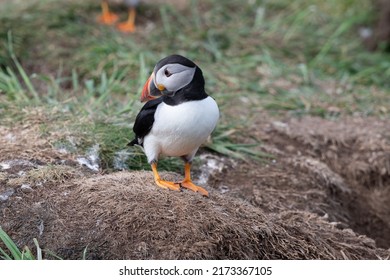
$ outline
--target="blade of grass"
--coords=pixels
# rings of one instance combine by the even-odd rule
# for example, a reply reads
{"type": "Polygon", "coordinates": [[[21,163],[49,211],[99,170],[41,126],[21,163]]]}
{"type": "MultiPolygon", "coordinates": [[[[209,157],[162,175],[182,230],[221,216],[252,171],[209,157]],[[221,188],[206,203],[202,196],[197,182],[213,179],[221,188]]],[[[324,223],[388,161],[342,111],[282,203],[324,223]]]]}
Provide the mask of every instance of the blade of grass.
{"type": "Polygon", "coordinates": [[[21,260],[22,258],[22,253],[15,243],[12,240],[4,230],[0,227],[0,240],[4,243],[6,247],[10,252],[14,260],[21,260]]]}
{"type": "Polygon", "coordinates": [[[296,31],[298,29],[302,26],[303,21],[313,12],[312,6],[308,6],[307,8],[300,11],[295,15],[294,14],[294,19],[292,23],[290,25],[283,38],[284,43],[285,42],[288,42],[293,36],[293,35],[296,31]]]}
{"type": "Polygon", "coordinates": [[[40,260],[44,259],[42,257],[42,249],[41,249],[39,244],[36,238],[33,238],[33,241],[36,247],[37,251],[37,260],[40,260]]]}
{"type": "Polygon", "coordinates": [[[12,59],[12,60],[16,66],[18,71],[22,78],[27,88],[32,95],[32,96],[35,100],[36,101],[40,101],[40,98],[33,85],[32,84],[30,79],[19,62],[13,50],[12,41],[12,35],[11,31],[8,31],[7,36],[8,34],[8,50],[12,59]]]}
{"type": "Polygon", "coordinates": [[[79,89],[79,79],[77,71],[74,69],[72,69],[72,78],[71,76],[72,84],[72,88],[74,92],[77,92],[79,89]]]}
{"type": "Polygon", "coordinates": [[[46,254],[51,256],[58,260],[62,260],[64,259],[60,257],[53,252],[49,250],[45,250],[45,252],[46,254]]]}
{"type": "Polygon", "coordinates": [[[160,8],[160,13],[163,23],[163,27],[166,34],[166,35],[170,37],[172,33],[172,28],[170,23],[170,19],[168,15],[167,5],[162,5],[160,8]]]}
{"type": "Polygon", "coordinates": [[[200,30],[201,28],[201,16],[200,16],[198,8],[199,6],[198,0],[192,0],[191,3],[191,7],[192,15],[194,22],[194,24],[197,30],[200,30]]]}
{"type": "Polygon", "coordinates": [[[353,25],[355,23],[355,19],[350,19],[350,20],[343,22],[342,23],[329,38],[318,53],[309,64],[310,66],[314,66],[318,63],[321,62],[328,53],[334,44],[335,40],[342,34],[349,30],[353,25]]]}
{"type": "Polygon", "coordinates": [[[12,260],[11,256],[9,256],[1,247],[0,250],[0,257],[5,260],[12,260]]]}
{"type": "Polygon", "coordinates": [[[86,260],[87,254],[88,245],[84,248],[82,256],[82,260],[86,260]]]}
{"type": "Polygon", "coordinates": [[[22,253],[22,260],[35,260],[35,258],[30,249],[26,246],[25,247],[22,253]]]}
{"type": "Polygon", "coordinates": [[[0,72],[0,92],[4,92],[9,99],[19,101],[25,101],[29,100],[29,98],[19,81],[14,72],[8,67],[7,67],[4,72],[0,72]]]}

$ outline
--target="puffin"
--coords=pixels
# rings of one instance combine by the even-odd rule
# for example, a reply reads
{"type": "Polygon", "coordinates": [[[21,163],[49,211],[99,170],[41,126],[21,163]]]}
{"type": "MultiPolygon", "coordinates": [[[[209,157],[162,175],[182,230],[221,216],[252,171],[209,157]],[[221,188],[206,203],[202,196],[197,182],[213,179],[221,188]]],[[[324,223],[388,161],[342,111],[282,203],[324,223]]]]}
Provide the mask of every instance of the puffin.
{"type": "Polygon", "coordinates": [[[191,177],[191,164],[199,148],[208,138],[216,127],[220,115],[218,106],[215,100],[206,93],[204,76],[201,69],[191,60],[178,54],[173,54],[162,59],[156,64],[153,71],[143,87],[141,98],[141,102],[146,102],[136,117],[133,128],[135,137],[128,146],[141,145],[153,172],[155,184],[161,188],[179,191],[183,188],[199,193],[207,198],[209,194],[204,188],[193,183],[191,177]],[[161,156],[178,157],[184,161],[184,179],[180,182],[172,182],[163,180],[158,173],[157,166],[158,161],[161,156]]]}
{"type": "MultiPolygon", "coordinates": [[[[128,10],[128,17],[126,21],[121,23],[117,24],[117,28],[121,31],[127,33],[131,33],[135,32],[136,29],[135,24],[136,12],[136,8],[141,0],[123,0],[124,4],[127,6],[128,10]]],[[[102,0],[101,2],[102,14],[98,17],[98,21],[104,24],[111,25],[117,22],[118,20],[118,15],[110,11],[109,7],[108,0],[102,0]]]]}

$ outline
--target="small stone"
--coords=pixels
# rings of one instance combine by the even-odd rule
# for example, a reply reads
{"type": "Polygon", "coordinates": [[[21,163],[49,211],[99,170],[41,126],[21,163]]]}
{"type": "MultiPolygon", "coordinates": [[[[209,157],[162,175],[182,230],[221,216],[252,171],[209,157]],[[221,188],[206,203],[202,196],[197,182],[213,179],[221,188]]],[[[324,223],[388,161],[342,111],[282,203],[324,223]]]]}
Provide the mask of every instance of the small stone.
{"type": "Polygon", "coordinates": [[[33,190],[30,184],[22,184],[21,187],[20,187],[23,192],[29,192],[33,191],[33,190]]]}
{"type": "Polygon", "coordinates": [[[14,194],[14,189],[10,188],[4,191],[4,192],[0,194],[0,201],[3,202],[7,201],[8,200],[10,196],[14,194]]]}

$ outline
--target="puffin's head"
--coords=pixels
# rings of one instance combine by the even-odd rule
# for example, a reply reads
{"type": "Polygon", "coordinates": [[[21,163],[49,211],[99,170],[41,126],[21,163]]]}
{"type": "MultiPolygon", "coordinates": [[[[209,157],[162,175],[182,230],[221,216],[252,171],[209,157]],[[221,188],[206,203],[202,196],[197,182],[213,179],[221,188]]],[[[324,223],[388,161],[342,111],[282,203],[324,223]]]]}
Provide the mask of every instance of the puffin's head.
{"type": "Polygon", "coordinates": [[[171,55],[159,61],[156,65],[151,75],[144,85],[141,97],[141,102],[149,101],[164,95],[173,97],[177,92],[191,83],[197,70],[200,71],[196,64],[184,57],[179,55],[171,55]]]}

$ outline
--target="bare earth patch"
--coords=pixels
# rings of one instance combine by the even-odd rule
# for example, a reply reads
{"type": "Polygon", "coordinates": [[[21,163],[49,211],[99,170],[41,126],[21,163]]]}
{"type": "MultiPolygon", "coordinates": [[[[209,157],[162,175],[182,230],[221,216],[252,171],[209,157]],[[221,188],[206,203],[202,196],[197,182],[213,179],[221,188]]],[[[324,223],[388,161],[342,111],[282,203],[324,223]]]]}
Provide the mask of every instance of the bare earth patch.
{"type": "MultiPolygon", "coordinates": [[[[125,171],[102,174],[87,172],[70,158],[66,162],[53,161],[60,153],[51,147],[45,135],[28,136],[35,142],[9,137],[9,129],[1,127],[3,145],[0,161],[0,224],[20,246],[27,245],[33,247],[32,238],[37,238],[41,246],[66,259],[79,259],[87,246],[87,257],[91,259],[385,259],[390,257],[390,122],[376,119],[345,118],[333,121],[310,117],[282,122],[267,118],[254,122],[253,136],[264,141],[263,149],[275,155],[276,159],[267,164],[236,162],[212,156],[210,166],[216,167],[210,175],[194,174],[194,178],[202,178],[204,187],[210,191],[210,199],[188,191],[176,192],[163,190],[155,186],[151,171],[125,171]],[[20,160],[19,169],[16,163],[11,160],[20,160]],[[27,153],[26,149],[33,149],[34,153],[27,153]]],[[[177,180],[182,176],[174,173],[162,173],[165,178],[177,180]]],[[[11,136],[23,133],[21,128],[19,132],[11,131],[11,136]]],[[[205,164],[209,157],[203,156],[205,164]]]]}

